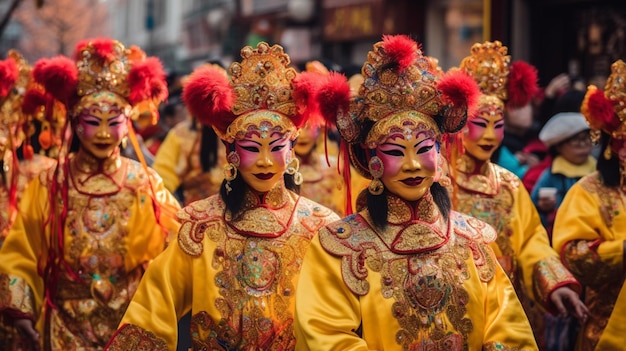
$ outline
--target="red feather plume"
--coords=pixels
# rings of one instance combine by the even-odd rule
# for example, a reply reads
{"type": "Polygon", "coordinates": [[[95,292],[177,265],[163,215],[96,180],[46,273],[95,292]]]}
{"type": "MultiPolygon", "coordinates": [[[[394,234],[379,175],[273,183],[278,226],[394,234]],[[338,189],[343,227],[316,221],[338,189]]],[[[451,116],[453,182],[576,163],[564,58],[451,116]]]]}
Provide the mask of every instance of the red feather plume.
{"type": "Polygon", "coordinates": [[[19,70],[17,64],[14,59],[8,57],[8,59],[0,61],[0,97],[2,98],[6,97],[13,88],[17,80],[19,74],[19,70]]]}
{"type": "Polygon", "coordinates": [[[41,106],[45,107],[47,104],[49,99],[52,99],[52,97],[41,89],[32,88],[34,89],[28,89],[25,94],[21,107],[22,108],[22,112],[28,115],[34,115],[41,106]]]}
{"type": "Polygon", "coordinates": [[[192,114],[196,118],[202,123],[213,127],[224,134],[228,126],[236,118],[230,111],[235,101],[235,94],[227,77],[222,70],[209,65],[203,65],[195,70],[188,78],[183,88],[183,99],[192,114]]]}
{"type": "Polygon", "coordinates": [[[155,57],[150,57],[145,60],[133,63],[128,75],[128,81],[130,92],[128,99],[132,104],[147,100],[155,100],[159,102],[163,101],[167,98],[168,94],[165,81],[165,73],[162,65],[159,59],[155,57]]]}
{"type": "Polygon", "coordinates": [[[34,65],[33,74],[35,81],[42,85],[54,98],[70,106],[76,102],[77,98],[76,91],[78,83],[78,72],[74,61],[64,56],[58,56],[50,59],[41,59],[34,65]]]}
{"type": "Polygon", "coordinates": [[[91,39],[87,39],[79,42],[76,46],[74,54],[75,59],[78,60],[82,59],[81,51],[91,44],[94,49],[94,54],[101,58],[105,61],[111,61],[114,57],[114,41],[109,38],[93,38],[91,39]]]}
{"type": "Polygon", "coordinates": [[[591,92],[585,97],[586,103],[584,105],[592,118],[587,118],[588,122],[592,128],[604,130],[609,133],[615,130],[619,126],[620,122],[617,116],[614,112],[613,103],[607,98],[602,90],[596,89],[595,91],[591,92]]]}
{"type": "Polygon", "coordinates": [[[320,112],[327,124],[334,125],[336,121],[337,114],[341,111],[347,112],[350,106],[351,94],[350,87],[346,78],[344,75],[336,72],[331,72],[325,79],[321,85],[317,96],[320,112]]]}
{"type": "Polygon", "coordinates": [[[292,122],[299,128],[307,122],[308,122],[310,127],[315,128],[319,127],[322,124],[323,120],[319,112],[319,105],[317,104],[316,95],[319,89],[321,83],[325,76],[322,74],[315,72],[301,72],[293,81],[293,88],[294,86],[293,96],[298,109],[297,115],[292,118],[292,122]]]}
{"type": "Polygon", "coordinates": [[[457,70],[452,70],[442,76],[437,86],[442,95],[442,100],[447,106],[444,117],[443,125],[446,132],[454,133],[461,129],[465,124],[468,116],[472,116],[475,112],[478,106],[478,102],[481,92],[479,87],[473,78],[463,71],[457,70]]]}
{"type": "Polygon", "coordinates": [[[418,47],[417,43],[405,35],[383,35],[383,47],[387,56],[390,58],[391,62],[396,62],[400,73],[415,62],[418,56],[418,47]]]}
{"type": "Polygon", "coordinates": [[[539,89],[537,83],[537,71],[535,67],[523,61],[517,61],[511,64],[508,80],[507,88],[508,98],[507,105],[514,108],[526,106],[537,93],[539,89]]]}

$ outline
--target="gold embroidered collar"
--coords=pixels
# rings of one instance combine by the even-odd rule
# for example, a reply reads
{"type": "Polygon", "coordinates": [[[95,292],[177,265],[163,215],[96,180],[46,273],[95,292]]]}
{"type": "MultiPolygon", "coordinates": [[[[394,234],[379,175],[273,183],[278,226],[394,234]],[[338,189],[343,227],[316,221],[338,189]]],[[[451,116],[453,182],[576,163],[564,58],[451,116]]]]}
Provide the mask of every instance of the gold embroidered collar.
{"type": "Polygon", "coordinates": [[[291,223],[300,197],[294,193],[286,189],[282,183],[281,183],[265,194],[257,194],[249,189],[245,192],[243,209],[233,218],[232,213],[225,211],[224,220],[227,225],[236,232],[241,235],[273,238],[278,237],[287,231],[291,223]]]}
{"type": "Polygon", "coordinates": [[[411,203],[391,194],[387,194],[388,210],[388,219],[387,227],[382,232],[375,228],[368,212],[364,211],[363,215],[373,229],[388,249],[393,252],[399,254],[410,254],[433,250],[442,246],[449,240],[449,223],[444,219],[431,194],[428,191],[422,198],[415,203],[411,203]]]}
{"type": "Polygon", "coordinates": [[[450,174],[457,186],[468,192],[484,194],[491,196],[498,195],[500,183],[498,172],[494,172],[493,165],[490,161],[487,161],[479,167],[477,165],[476,159],[466,153],[457,159],[456,164],[456,169],[450,174]]]}

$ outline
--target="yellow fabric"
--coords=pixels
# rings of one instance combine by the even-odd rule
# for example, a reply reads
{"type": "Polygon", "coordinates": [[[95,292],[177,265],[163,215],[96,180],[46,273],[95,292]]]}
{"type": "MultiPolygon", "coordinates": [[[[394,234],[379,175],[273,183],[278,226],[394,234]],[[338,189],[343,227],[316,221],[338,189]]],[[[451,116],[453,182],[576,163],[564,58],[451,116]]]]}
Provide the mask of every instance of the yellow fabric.
{"type": "MultiPolygon", "coordinates": [[[[569,284],[578,291],[578,283],[571,275],[565,280],[546,285],[538,285],[544,278],[537,275],[536,265],[548,262],[559,267],[554,267],[554,271],[562,270],[562,266],[558,261],[558,253],[550,245],[546,231],[527,191],[517,176],[496,164],[489,163],[485,170],[484,174],[470,175],[458,172],[456,177],[457,187],[455,192],[456,198],[453,204],[457,204],[456,210],[482,220],[493,226],[498,233],[498,238],[491,246],[507,274],[515,284],[521,283],[525,294],[543,306],[550,308],[549,296],[552,290],[542,291],[536,290],[543,288],[553,289],[564,284],[569,284]],[[482,187],[486,187],[484,191],[476,191],[482,187]],[[521,270],[521,276],[517,275],[521,270]],[[475,181],[481,184],[474,184],[475,181]]],[[[451,195],[453,190],[449,188],[451,195]]]]}
{"type": "Polygon", "coordinates": [[[589,174],[593,173],[596,169],[596,159],[591,156],[581,165],[576,165],[571,163],[561,156],[557,156],[553,161],[552,166],[552,174],[561,174],[569,178],[580,178],[589,174]]]}
{"type": "MultiPolygon", "coordinates": [[[[404,332],[417,339],[410,347],[421,345],[432,350],[462,350],[462,341],[453,341],[445,346],[443,342],[420,337],[430,332],[428,327],[420,327],[420,323],[429,323],[425,320],[416,319],[411,330],[403,329],[397,315],[406,315],[411,312],[397,306],[398,302],[394,297],[383,297],[386,279],[381,273],[385,270],[376,264],[374,247],[371,251],[363,251],[359,259],[366,260],[360,285],[369,291],[361,296],[353,292],[347,282],[347,257],[339,257],[329,252],[320,241],[320,237],[328,235],[328,227],[321,230],[311,243],[302,267],[296,299],[296,351],[316,350],[323,351],[333,350],[352,351],[376,350],[380,351],[403,350],[403,346],[399,343],[399,331],[404,332]]],[[[462,289],[467,291],[469,299],[462,315],[471,320],[467,340],[468,350],[494,349],[509,350],[516,346],[521,350],[537,350],[530,327],[513,288],[506,275],[495,261],[492,252],[485,246],[488,263],[475,261],[478,256],[468,255],[464,260],[468,270],[467,279],[462,279],[462,289]],[[486,269],[492,273],[487,281],[480,280],[486,269]]],[[[394,265],[397,269],[404,268],[403,262],[415,262],[416,267],[422,267],[421,263],[428,265],[431,259],[435,261],[440,253],[451,249],[455,241],[461,240],[460,232],[467,236],[467,217],[453,213],[452,223],[460,224],[449,232],[454,233],[448,243],[442,247],[417,254],[410,254],[398,260],[399,265],[394,265]]],[[[460,331],[453,329],[449,317],[455,314],[443,314],[434,309],[428,313],[438,326],[443,328],[441,336],[459,335],[460,331]]],[[[360,250],[359,241],[350,239],[350,233],[354,233],[356,217],[351,216],[342,220],[344,230],[336,231],[352,244],[355,250],[360,250]]],[[[436,301],[437,288],[433,288],[432,301],[436,301]]],[[[361,237],[377,237],[370,232],[361,237]]],[[[454,296],[460,292],[454,289],[450,296],[454,296]]],[[[419,290],[427,288],[421,284],[419,290]]],[[[355,267],[358,262],[351,261],[355,267]]]]}
{"type": "Polygon", "coordinates": [[[607,188],[601,183],[599,174],[595,172],[583,178],[568,191],[556,216],[553,235],[553,246],[561,254],[561,258],[586,288],[585,301],[590,310],[590,316],[582,328],[577,346],[579,350],[592,350],[599,339],[609,344],[619,341],[620,349],[624,344],[624,332],[619,331],[624,325],[622,321],[626,311],[624,295],[624,264],[623,260],[626,222],[626,195],[617,188],[607,188]],[[614,303],[615,308],[606,308],[614,303]]]}
{"type": "MultiPolygon", "coordinates": [[[[179,126],[187,123],[184,121],[177,124],[167,135],[157,151],[152,167],[159,175],[162,178],[165,188],[172,192],[177,190],[182,180],[180,176],[180,171],[177,172],[177,165],[181,160],[181,152],[183,140],[178,137],[174,131],[179,126]]],[[[186,142],[193,142],[193,140],[189,140],[186,142]]]]}
{"type": "Polygon", "coordinates": [[[161,206],[160,227],[157,223],[152,205],[150,187],[142,167],[137,162],[126,159],[121,167],[126,167],[125,187],[116,193],[102,197],[91,197],[77,192],[70,183],[68,194],[68,219],[64,226],[63,243],[65,256],[61,259],[66,263],[60,264],[59,289],[52,302],[58,308],[49,310],[50,330],[43,331],[45,315],[42,311],[44,298],[44,278],[37,272],[45,267],[50,243],[50,227],[44,225],[48,218],[50,178],[53,174],[43,174],[29,185],[20,204],[20,212],[8,238],[0,253],[0,308],[10,308],[39,322],[38,327],[41,335],[51,333],[51,349],[59,350],[85,347],[82,340],[84,336],[71,333],[94,333],[96,341],[91,341],[103,347],[114,331],[131,296],[145,266],[164,249],[170,233],[175,233],[179,225],[173,214],[179,205],[154,172],[150,173],[157,200],[161,206]],[[110,300],[97,294],[90,285],[98,280],[97,276],[100,271],[91,271],[84,267],[108,267],[118,261],[89,266],[89,259],[107,259],[122,257],[114,276],[109,277],[114,288],[110,300]],[[82,225],[93,224],[92,229],[105,222],[115,228],[113,233],[82,231],[82,225]],[[98,245],[105,245],[108,234],[120,239],[115,244],[116,252],[103,256],[94,256],[109,249],[98,245]],[[82,320],[80,324],[61,320],[68,314],[82,320]],[[78,281],[65,273],[64,265],[71,268],[78,276],[78,281]],[[32,289],[32,295],[24,293],[24,285],[32,289]],[[128,204],[123,212],[118,212],[120,206],[128,204]],[[117,204],[110,207],[99,207],[103,204],[117,204]],[[92,242],[85,241],[88,236],[92,242]],[[7,279],[12,280],[10,286],[7,279]]]}
{"type": "Polygon", "coordinates": [[[177,340],[176,321],[191,309],[192,313],[191,325],[193,342],[212,349],[226,345],[228,349],[254,350],[261,349],[293,350],[292,323],[295,305],[294,292],[297,286],[299,264],[310,241],[318,228],[339,218],[332,211],[303,197],[298,198],[289,192],[287,204],[271,209],[264,221],[259,223],[260,216],[248,219],[248,211],[265,211],[264,207],[259,206],[251,208],[238,217],[242,221],[233,221],[227,226],[224,220],[224,204],[218,195],[191,204],[178,213],[183,220],[177,244],[172,244],[150,265],[120,325],[120,331],[111,341],[110,350],[129,350],[127,339],[137,339],[146,335],[154,335],[157,341],[151,343],[155,347],[161,339],[167,344],[169,350],[175,349],[177,340]],[[273,218],[292,218],[286,232],[274,238],[241,233],[232,228],[253,232],[272,222],[273,218]],[[246,274],[248,268],[253,268],[244,263],[257,247],[259,271],[246,274]],[[267,287],[252,288],[251,282],[274,276],[267,287]],[[267,264],[266,255],[274,255],[277,265],[267,264]],[[258,344],[264,339],[267,345],[258,344]],[[263,328],[268,335],[261,334],[263,328]]]}
{"type": "Polygon", "coordinates": [[[623,349],[625,344],[626,328],[626,286],[622,286],[621,290],[614,307],[614,312],[609,320],[595,349],[595,351],[613,351],[623,349]]]}

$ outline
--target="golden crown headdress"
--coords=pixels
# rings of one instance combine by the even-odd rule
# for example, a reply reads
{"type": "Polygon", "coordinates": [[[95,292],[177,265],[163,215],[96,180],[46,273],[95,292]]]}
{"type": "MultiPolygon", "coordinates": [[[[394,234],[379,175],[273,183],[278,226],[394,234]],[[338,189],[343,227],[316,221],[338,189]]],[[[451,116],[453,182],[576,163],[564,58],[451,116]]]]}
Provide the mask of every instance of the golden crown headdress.
{"type": "Polygon", "coordinates": [[[119,41],[107,38],[94,38],[80,42],[75,49],[74,60],[61,56],[50,59],[42,59],[35,64],[33,75],[36,81],[43,85],[46,91],[67,106],[68,110],[74,118],[81,108],[90,104],[96,103],[101,99],[108,99],[119,105],[131,118],[136,119],[148,115],[151,123],[155,123],[158,117],[157,106],[167,98],[167,86],[165,80],[165,75],[161,62],[156,57],[147,57],[143,51],[137,47],[126,48],[119,41]]]}
{"type": "Polygon", "coordinates": [[[234,62],[230,67],[230,80],[217,69],[209,66],[201,66],[191,74],[183,89],[183,98],[193,115],[203,123],[212,126],[221,139],[230,142],[242,137],[251,128],[260,130],[263,136],[272,131],[289,134],[292,140],[297,137],[297,131],[304,123],[308,114],[313,107],[310,103],[314,88],[306,76],[298,75],[294,68],[290,67],[290,58],[279,45],[271,46],[264,42],[260,42],[255,49],[247,45],[241,51],[242,62],[234,62]]]}
{"type": "Polygon", "coordinates": [[[528,104],[538,91],[537,80],[537,69],[524,61],[518,61],[511,63],[511,58],[508,54],[508,49],[499,41],[487,41],[483,43],[475,43],[470,50],[470,55],[461,60],[460,69],[473,77],[479,86],[482,93],[481,103],[495,104],[502,108],[506,105],[515,108],[523,107],[528,104]]]}

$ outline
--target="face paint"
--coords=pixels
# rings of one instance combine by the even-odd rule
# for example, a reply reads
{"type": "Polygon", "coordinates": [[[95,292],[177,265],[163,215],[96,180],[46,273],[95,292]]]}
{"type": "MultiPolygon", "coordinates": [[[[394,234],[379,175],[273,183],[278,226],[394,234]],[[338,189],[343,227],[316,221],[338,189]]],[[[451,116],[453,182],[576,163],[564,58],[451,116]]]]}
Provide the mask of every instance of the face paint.
{"type": "Polygon", "coordinates": [[[285,135],[278,133],[274,133],[269,136],[264,138],[257,132],[249,132],[243,139],[235,141],[235,150],[240,158],[240,164],[238,170],[245,182],[255,191],[261,193],[267,193],[277,185],[283,181],[283,176],[287,167],[287,161],[288,155],[291,151],[291,142],[285,135]]]}
{"type": "Polygon", "coordinates": [[[294,150],[297,155],[303,157],[309,155],[315,146],[318,137],[320,133],[320,128],[311,128],[308,124],[302,128],[294,146],[294,150]]]}
{"type": "Polygon", "coordinates": [[[391,135],[377,147],[376,154],[381,160],[384,166],[384,170],[381,180],[388,191],[408,201],[415,201],[421,198],[428,190],[432,184],[437,170],[437,156],[438,152],[435,138],[431,131],[418,131],[413,132],[412,137],[408,138],[402,133],[396,133],[391,135]]]}
{"type": "Polygon", "coordinates": [[[486,161],[490,159],[493,153],[503,140],[504,136],[504,124],[503,111],[494,105],[482,105],[477,115],[469,119],[463,137],[463,144],[466,151],[475,158],[480,161],[486,161]]]}
{"type": "Polygon", "coordinates": [[[93,156],[99,159],[105,159],[111,156],[127,133],[127,123],[128,117],[122,113],[120,109],[115,106],[111,106],[101,101],[98,105],[94,104],[83,109],[76,118],[75,132],[81,143],[81,148],[93,156]]]}

